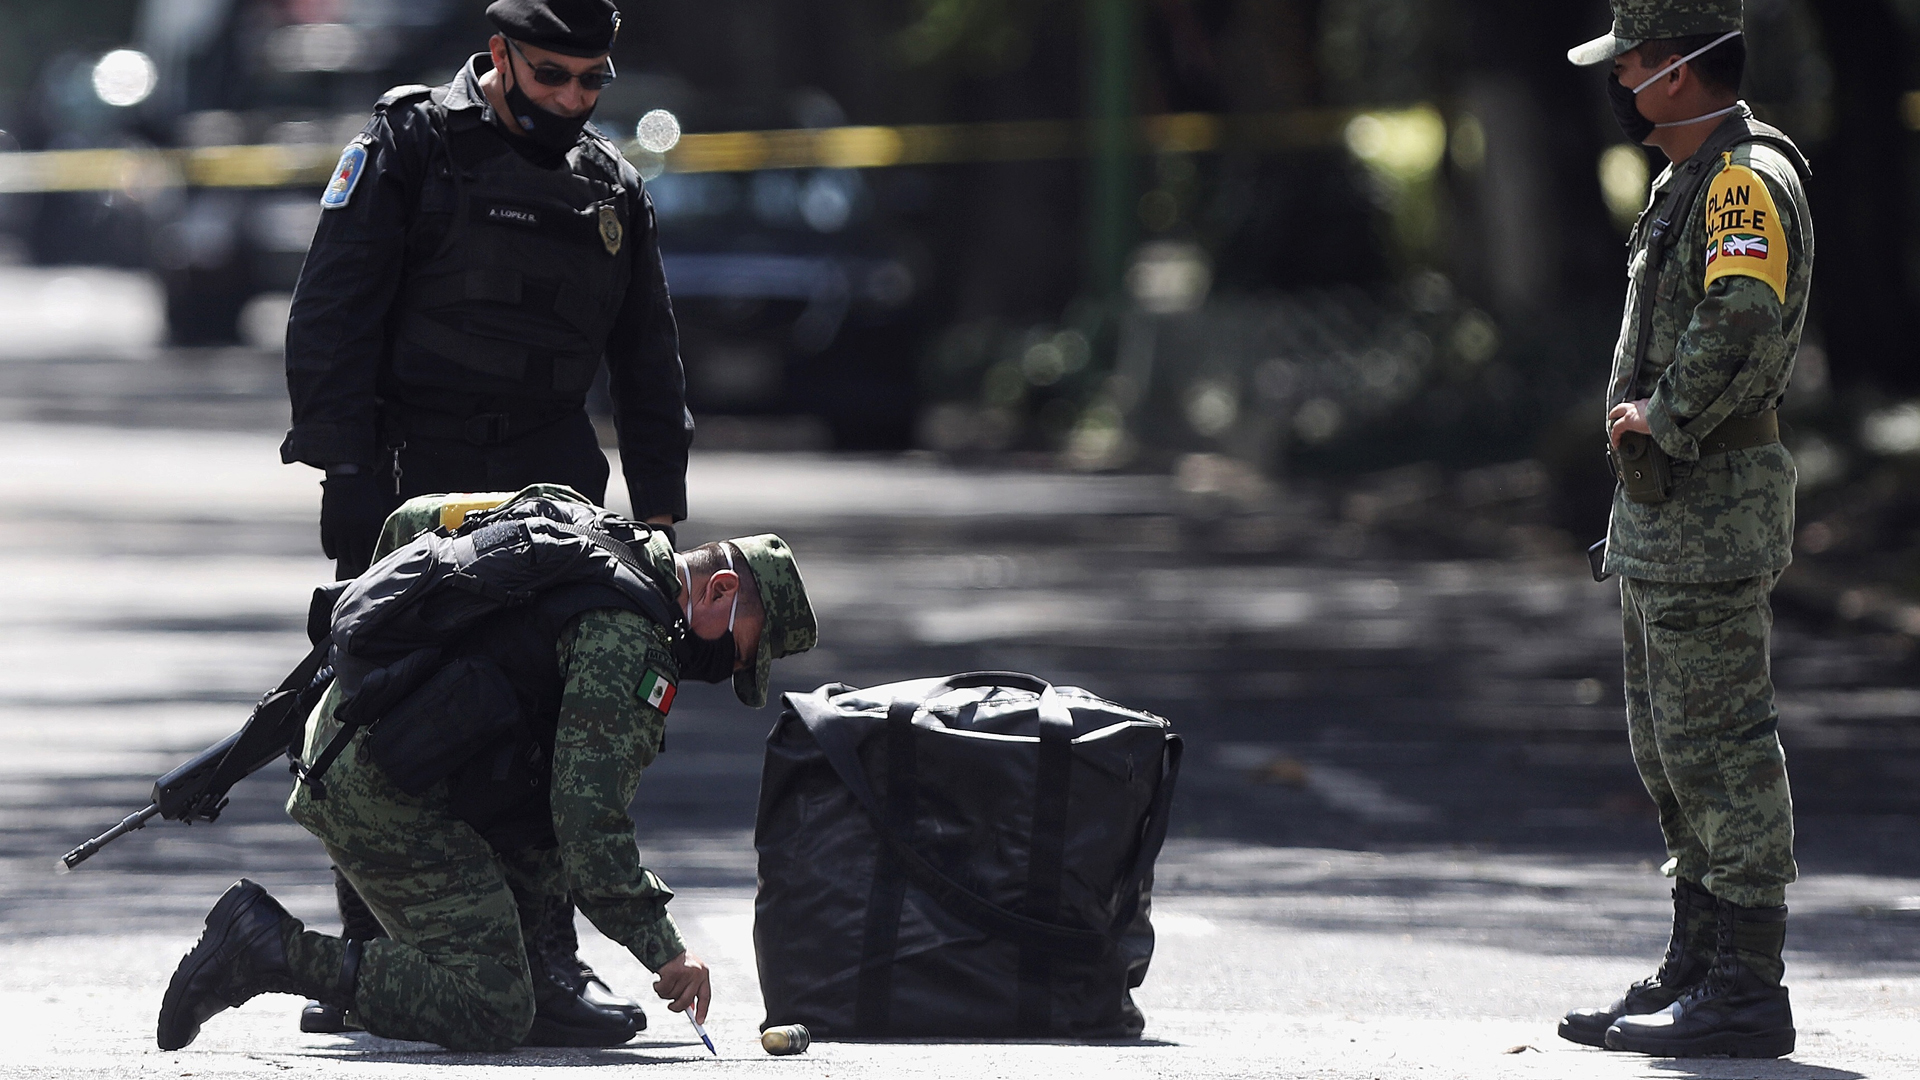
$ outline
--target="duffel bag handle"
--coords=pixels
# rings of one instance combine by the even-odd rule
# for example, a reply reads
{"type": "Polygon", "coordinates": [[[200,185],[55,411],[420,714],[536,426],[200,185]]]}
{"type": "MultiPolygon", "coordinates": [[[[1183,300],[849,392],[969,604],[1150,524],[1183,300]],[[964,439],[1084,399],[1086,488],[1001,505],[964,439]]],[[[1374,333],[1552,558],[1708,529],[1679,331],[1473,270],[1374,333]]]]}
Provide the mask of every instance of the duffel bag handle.
{"type": "MultiPolygon", "coordinates": [[[[1004,687],[1028,690],[1037,694],[1053,691],[1052,683],[1028,673],[1008,671],[984,670],[951,675],[934,683],[936,688],[955,689],[986,687],[1004,687]]],[[[925,698],[930,701],[937,693],[929,693],[925,698]]]]}
{"type": "Polygon", "coordinates": [[[961,689],[987,687],[1020,689],[1035,693],[1039,698],[1037,713],[1040,721],[1040,737],[1044,740],[1072,739],[1072,714],[1050,682],[1029,673],[1010,671],[984,670],[953,675],[936,681],[922,700],[913,703],[916,709],[925,701],[929,701],[947,691],[961,689]]]}

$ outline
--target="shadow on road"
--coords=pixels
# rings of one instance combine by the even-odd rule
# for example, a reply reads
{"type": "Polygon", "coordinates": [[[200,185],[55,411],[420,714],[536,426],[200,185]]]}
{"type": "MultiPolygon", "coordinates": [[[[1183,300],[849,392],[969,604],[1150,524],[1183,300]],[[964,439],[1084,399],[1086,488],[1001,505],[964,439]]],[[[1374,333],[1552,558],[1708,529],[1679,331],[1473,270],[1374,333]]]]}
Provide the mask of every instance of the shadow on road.
{"type": "Polygon", "coordinates": [[[1676,1059],[1669,1061],[1655,1061],[1648,1066],[1652,1069],[1675,1076],[1703,1080],[1866,1080],[1866,1074],[1847,1070],[1804,1064],[1788,1060],[1763,1061],[1716,1059],[1676,1059]]]}

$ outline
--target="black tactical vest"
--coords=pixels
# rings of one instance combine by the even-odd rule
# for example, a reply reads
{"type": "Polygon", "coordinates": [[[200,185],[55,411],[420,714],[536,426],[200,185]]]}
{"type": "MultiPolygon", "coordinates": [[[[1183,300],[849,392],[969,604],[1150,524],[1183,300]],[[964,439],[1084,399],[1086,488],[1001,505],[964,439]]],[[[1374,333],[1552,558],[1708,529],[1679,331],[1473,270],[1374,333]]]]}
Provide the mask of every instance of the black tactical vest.
{"type": "MultiPolygon", "coordinates": [[[[578,407],[593,381],[630,280],[639,180],[611,143],[589,131],[567,154],[563,165],[543,169],[516,152],[478,109],[446,110],[440,88],[424,105],[441,137],[441,151],[432,157],[422,199],[451,200],[451,206],[421,207],[447,214],[448,227],[436,250],[410,267],[395,305],[393,375],[404,384],[578,407]]],[[[415,94],[389,94],[382,104],[419,101],[415,94]]]]}
{"type": "Polygon", "coordinates": [[[359,755],[379,766],[399,789],[415,796],[446,780],[452,811],[500,848],[552,845],[548,795],[553,746],[564,686],[555,648],[571,619],[599,607],[631,611],[679,635],[684,627],[666,581],[631,552],[652,530],[589,505],[532,492],[469,519],[457,529],[435,529],[396,549],[339,591],[329,615],[330,656],[342,700],[333,713],[341,727],[302,775],[324,797],[323,775],[361,728],[359,755]]]}
{"type": "MultiPolygon", "coordinates": [[[[449,646],[439,688],[430,684],[404,705],[471,722],[478,708],[514,718],[479,743],[447,775],[450,809],[498,849],[551,848],[557,841],[552,829],[550,798],[552,755],[565,683],[557,657],[557,642],[573,617],[596,608],[614,607],[647,616],[631,598],[605,585],[572,585],[550,592],[529,607],[504,610],[482,621],[449,646]]],[[[371,734],[370,755],[391,773],[419,763],[404,761],[406,748],[391,743],[384,753],[377,726],[371,734]]]]}

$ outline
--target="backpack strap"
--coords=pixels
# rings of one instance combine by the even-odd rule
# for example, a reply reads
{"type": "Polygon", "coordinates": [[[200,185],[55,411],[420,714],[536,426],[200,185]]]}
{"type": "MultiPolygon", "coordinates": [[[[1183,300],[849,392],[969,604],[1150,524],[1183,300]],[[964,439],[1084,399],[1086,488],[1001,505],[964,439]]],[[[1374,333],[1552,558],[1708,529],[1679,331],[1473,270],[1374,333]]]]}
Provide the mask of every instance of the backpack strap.
{"type": "Polygon", "coordinates": [[[638,589],[622,588],[622,592],[629,594],[640,606],[645,615],[668,629],[676,638],[685,634],[684,619],[677,605],[672,602],[670,595],[657,570],[636,556],[629,545],[598,528],[555,519],[544,519],[558,530],[584,539],[612,557],[637,578],[638,589]]]}

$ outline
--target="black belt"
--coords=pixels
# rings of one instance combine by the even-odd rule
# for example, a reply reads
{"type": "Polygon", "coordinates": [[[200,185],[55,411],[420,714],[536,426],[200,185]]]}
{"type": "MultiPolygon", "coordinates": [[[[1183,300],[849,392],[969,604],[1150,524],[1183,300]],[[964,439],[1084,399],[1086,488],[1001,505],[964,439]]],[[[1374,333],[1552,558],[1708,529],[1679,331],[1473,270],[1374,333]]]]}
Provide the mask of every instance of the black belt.
{"type": "Polygon", "coordinates": [[[1757,414],[1728,418],[1699,441],[1701,457],[1768,445],[1780,441],[1778,412],[1772,409],[1757,414]]]}
{"type": "Polygon", "coordinates": [[[389,444],[412,439],[461,441],[476,446],[494,446],[531,435],[578,414],[578,409],[555,414],[518,414],[506,412],[479,413],[463,417],[443,413],[400,411],[389,411],[383,418],[389,444]]]}

